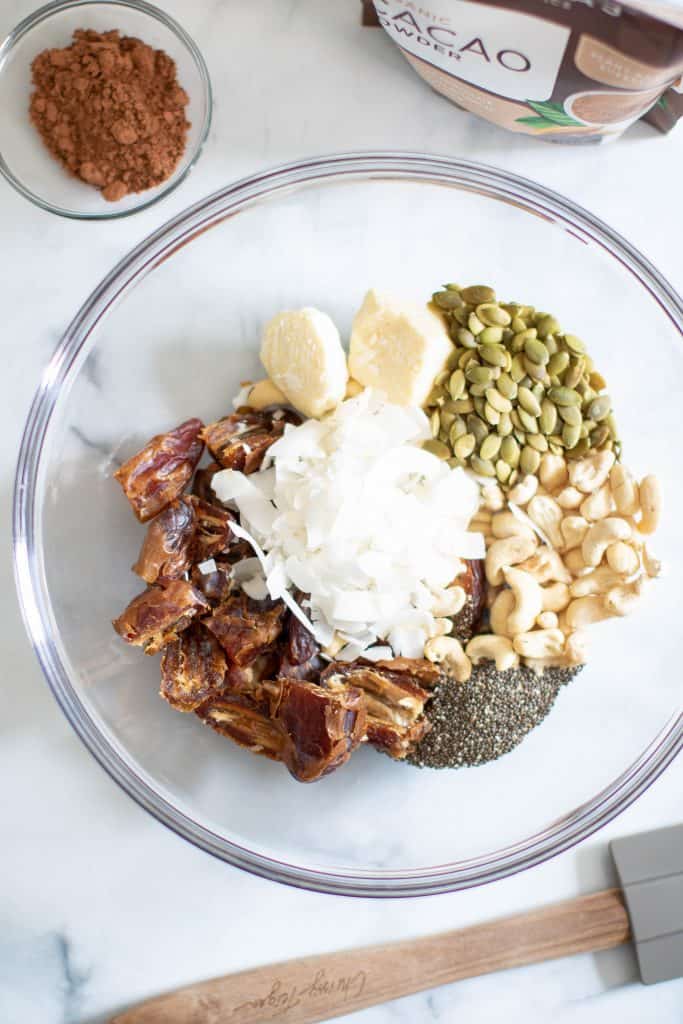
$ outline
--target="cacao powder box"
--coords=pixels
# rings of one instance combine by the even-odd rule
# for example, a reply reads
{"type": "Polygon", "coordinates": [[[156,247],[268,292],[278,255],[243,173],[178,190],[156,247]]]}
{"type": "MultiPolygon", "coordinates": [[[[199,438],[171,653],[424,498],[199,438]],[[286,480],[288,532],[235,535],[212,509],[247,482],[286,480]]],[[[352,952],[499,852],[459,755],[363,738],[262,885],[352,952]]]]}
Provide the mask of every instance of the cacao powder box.
{"type": "Polygon", "coordinates": [[[683,8],[649,0],[620,3],[608,0],[428,0],[364,0],[364,24],[379,24],[422,78],[438,92],[463,109],[510,130],[553,142],[594,143],[615,139],[632,123],[642,117],[664,132],[670,130],[683,113],[683,8]]]}

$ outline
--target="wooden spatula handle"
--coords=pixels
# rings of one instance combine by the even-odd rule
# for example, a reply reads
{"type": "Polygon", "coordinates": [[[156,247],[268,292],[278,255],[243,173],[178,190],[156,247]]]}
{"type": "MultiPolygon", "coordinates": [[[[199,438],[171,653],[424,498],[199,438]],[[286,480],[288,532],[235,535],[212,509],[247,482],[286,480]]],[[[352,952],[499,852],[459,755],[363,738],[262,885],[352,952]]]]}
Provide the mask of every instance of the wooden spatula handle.
{"type": "Polygon", "coordinates": [[[117,1016],[110,1024],[261,1024],[266,1021],[290,1024],[311,1024],[415,992],[476,975],[578,953],[609,948],[626,942],[630,936],[629,923],[620,890],[613,889],[488,923],[425,938],[305,958],[259,968],[203,982],[151,1000],[117,1016]]]}

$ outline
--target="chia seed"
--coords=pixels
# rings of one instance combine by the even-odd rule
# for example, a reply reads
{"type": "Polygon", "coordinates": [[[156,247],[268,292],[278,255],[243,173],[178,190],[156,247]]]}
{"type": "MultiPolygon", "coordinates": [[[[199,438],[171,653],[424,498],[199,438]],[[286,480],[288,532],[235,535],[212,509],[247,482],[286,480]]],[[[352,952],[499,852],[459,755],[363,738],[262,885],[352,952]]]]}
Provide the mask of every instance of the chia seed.
{"type": "Polygon", "coordinates": [[[497,759],[517,746],[532,729],[542,722],[551,709],[561,688],[574,678],[582,666],[570,668],[548,668],[539,675],[532,668],[522,667],[501,672],[496,670],[493,662],[484,662],[474,667],[469,681],[462,685],[448,679],[437,687],[426,713],[433,727],[406,760],[418,767],[451,768],[479,765],[497,759]]]}

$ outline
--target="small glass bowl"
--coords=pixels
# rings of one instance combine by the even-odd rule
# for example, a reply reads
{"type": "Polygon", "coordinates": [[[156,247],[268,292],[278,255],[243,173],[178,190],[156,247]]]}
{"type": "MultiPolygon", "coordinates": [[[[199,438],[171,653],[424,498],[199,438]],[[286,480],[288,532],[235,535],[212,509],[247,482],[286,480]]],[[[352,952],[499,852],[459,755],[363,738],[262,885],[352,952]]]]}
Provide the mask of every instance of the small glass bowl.
{"type": "Polygon", "coordinates": [[[209,131],[212,111],[212,93],[207,67],[195,43],[179,24],[162,10],[142,0],[57,0],[42,7],[20,22],[0,46],[0,171],[21,194],[45,210],[66,217],[84,220],[107,220],[129,215],[152,205],[177,187],[197,161],[209,131]],[[176,63],[179,82],[190,97],[186,115],[191,123],[185,151],[173,174],[159,186],[126,196],[116,203],[105,201],[99,190],[68,173],[50,153],[30,120],[28,110],[31,91],[31,62],[43,49],[69,46],[74,30],[80,28],[102,31],[117,29],[124,35],[137,37],[155,48],[164,50],[176,63]]]}

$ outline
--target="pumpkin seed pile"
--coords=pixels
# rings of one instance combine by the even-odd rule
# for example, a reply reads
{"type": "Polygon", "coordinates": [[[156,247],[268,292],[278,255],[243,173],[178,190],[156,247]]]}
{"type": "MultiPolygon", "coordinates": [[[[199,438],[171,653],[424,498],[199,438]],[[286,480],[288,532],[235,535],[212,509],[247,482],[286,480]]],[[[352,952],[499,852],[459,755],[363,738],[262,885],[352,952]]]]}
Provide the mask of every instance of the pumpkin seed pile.
{"type": "Polygon", "coordinates": [[[450,283],[432,296],[433,305],[444,315],[454,347],[445,370],[437,376],[426,406],[433,436],[423,447],[455,466],[468,466],[478,475],[497,479],[504,486],[512,486],[520,475],[537,473],[542,454],[548,451],[573,459],[598,449],[613,449],[619,457],[620,447],[610,396],[605,393],[606,381],[595,368],[582,339],[563,331],[556,317],[519,303],[498,303],[494,290],[482,284],[463,288],[450,283]]]}

